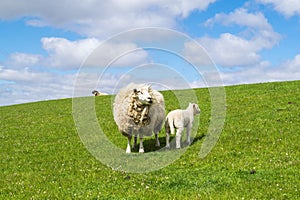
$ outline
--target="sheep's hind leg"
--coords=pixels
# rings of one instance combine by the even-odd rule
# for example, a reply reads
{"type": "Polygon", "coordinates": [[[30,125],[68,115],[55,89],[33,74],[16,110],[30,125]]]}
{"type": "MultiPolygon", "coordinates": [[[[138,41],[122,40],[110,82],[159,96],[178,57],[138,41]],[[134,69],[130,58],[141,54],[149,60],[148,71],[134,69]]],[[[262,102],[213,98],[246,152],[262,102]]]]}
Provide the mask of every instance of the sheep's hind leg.
{"type": "Polygon", "coordinates": [[[155,133],[156,144],[155,145],[156,147],[160,147],[160,143],[158,137],[158,133],[155,133]]]}
{"type": "Polygon", "coordinates": [[[140,141],[139,153],[144,153],[143,141],[143,137],[141,136],[139,137],[140,141]]]}
{"type": "Polygon", "coordinates": [[[131,140],[132,136],[131,135],[127,137],[128,141],[126,151],[127,154],[131,153],[131,140]]]}
{"type": "Polygon", "coordinates": [[[179,148],[177,149],[181,148],[181,136],[184,129],[185,128],[178,128],[176,134],[176,148],[179,148]]]}

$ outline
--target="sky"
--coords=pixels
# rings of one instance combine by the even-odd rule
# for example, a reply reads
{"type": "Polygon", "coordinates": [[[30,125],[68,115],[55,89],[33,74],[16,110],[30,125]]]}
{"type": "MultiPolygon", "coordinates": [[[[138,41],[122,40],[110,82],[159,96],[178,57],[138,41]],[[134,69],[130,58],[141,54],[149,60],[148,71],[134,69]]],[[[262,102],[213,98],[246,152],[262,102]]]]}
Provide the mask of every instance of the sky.
{"type": "Polygon", "coordinates": [[[172,89],[191,88],[280,81],[300,80],[300,3],[296,0],[247,0],[243,1],[229,0],[125,0],[94,0],[80,1],[54,0],[50,1],[32,0],[0,0],[0,106],[53,99],[92,95],[91,91],[95,89],[112,95],[129,82],[145,82],[153,84],[159,89],[172,89]],[[216,72],[218,77],[205,75],[207,71],[216,72]]]}

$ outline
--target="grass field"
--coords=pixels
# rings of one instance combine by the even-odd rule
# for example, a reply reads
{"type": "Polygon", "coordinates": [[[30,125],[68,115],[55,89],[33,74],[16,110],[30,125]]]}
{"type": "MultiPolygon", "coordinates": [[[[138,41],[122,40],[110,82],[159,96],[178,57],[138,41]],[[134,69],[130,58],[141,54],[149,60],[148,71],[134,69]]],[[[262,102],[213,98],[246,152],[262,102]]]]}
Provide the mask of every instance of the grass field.
{"type": "MultiPolygon", "coordinates": [[[[221,135],[217,144],[210,153],[203,160],[199,156],[199,151],[204,140],[210,121],[210,97],[208,89],[196,89],[199,105],[202,111],[196,137],[193,143],[181,157],[166,167],[159,170],[147,173],[129,173],[113,170],[100,162],[90,154],[81,141],[77,133],[72,114],[72,99],[55,100],[10,106],[0,107],[0,161],[0,199],[300,199],[300,81],[293,82],[269,83],[226,87],[226,121],[221,135]]],[[[111,111],[112,96],[95,97],[95,107],[99,122],[104,129],[109,132],[108,137],[113,144],[125,150],[127,141],[118,131],[113,119],[111,111]]],[[[178,103],[172,97],[172,92],[163,92],[165,98],[167,111],[175,109],[178,103]]],[[[155,150],[153,137],[144,142],[146,152],[155,150]]],[[[161,145],[165,144],[164,130],[160,135],[161,145]]]]}

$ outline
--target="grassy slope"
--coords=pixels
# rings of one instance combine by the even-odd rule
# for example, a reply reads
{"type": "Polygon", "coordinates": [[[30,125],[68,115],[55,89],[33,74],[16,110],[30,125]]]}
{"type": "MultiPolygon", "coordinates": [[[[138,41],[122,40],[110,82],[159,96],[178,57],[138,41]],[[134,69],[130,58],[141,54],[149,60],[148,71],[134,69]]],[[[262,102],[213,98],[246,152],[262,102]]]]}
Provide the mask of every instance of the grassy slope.
{"type": "MultiPolygon", "coordinates": [[[[227,103],[227,113],[225,126],[217,144],[209,155],[203,159],[198,158],[198,154],[203,141],[202,137],[206,132],[209,124],[210,102],[209,94],[207,89],[198,89],[197,94],[202,112],[197,137],[193,144],[182,157],[170,165],[160,170],[143,174],[126,173],[112,170],[92,157],[81,142],[77,134],[72,115],[72,99],[42,102],[4,107],[0,107],[0,138],[1,142],[0,151],[0,199],[37,199],[50,198],[69,199],[73,198],[90,199],[185,199],[244,199],[295,199],[300,198],[300,183],[299,179],[300,153],[300,81],[293,82],[258,84],[226,87],[227,103]]],[[[99,117],[99,122],[114,134],[108,135],[112,142],[125,149],[126,145],[126,139],[118,133],[110,110],[102,110],[103,105],[111,104],[111,96],[96,98],[96,110],[99,117]]],[[[175,104],[171,97],[173,93],[165,92],[167,110],[174,109],[175,104]]],[[[165,137],[162,132],[160,136],[161,143],[164,144],[165,137]]],[[[151,144],[144,147],[150,149],[151,144]]]]}

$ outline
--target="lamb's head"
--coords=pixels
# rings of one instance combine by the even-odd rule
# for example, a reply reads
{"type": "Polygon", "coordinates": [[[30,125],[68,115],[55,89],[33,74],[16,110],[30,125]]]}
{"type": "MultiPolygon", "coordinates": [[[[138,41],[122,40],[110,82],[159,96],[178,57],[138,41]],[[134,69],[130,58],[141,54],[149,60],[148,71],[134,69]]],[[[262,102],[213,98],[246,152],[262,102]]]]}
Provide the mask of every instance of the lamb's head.
{"type": "Polygon", "coordinates": [[[135,88],[133,91],[133,95],[134,93],[135,98],[139,104],[144,105],[149,105],[153,103],[152,92],[152,90],[150,86],[146,86],[146,85],[140,88],[135,88]]]}
{"type": "Polygon", "coordinates": [[[196,103],[190,103],[191,106],[193,106],[193,113],[194,115],[199,114],[200,114],[201,111],[199,107],[196,103]]]}

